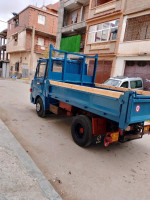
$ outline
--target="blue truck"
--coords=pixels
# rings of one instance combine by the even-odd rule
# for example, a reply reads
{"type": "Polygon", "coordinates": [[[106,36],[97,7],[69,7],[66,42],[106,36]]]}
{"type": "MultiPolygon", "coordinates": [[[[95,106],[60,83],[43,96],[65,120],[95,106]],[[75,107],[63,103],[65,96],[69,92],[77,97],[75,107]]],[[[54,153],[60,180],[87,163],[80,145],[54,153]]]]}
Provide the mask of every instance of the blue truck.
{"type": "Polygon", "coordinates": [[[145,124],[145,121],[150,120],[150,92],[136,91],[129,89],[106,86],[95,83],[98,58],[98,55],[90,56],[58,50],[51,45],[50,44],[49,59],[40,59],[38,62],[34,79],[32,80],[30,92],[31,92],[31,102],[36,105],[36,111],[39,117],[44,117],[49,112],[62,115],[73,116],[71,130],[72,138],[77,145],[84,147],[88,146],[93,143],[98,143],[103,142],[106,148],[110,143],[121,142],[142,138],[143,134],[150,134],[150,127],[149,123],[145,124]],[[93,74],[88,73],[88,59],[94,59],[93,74]],[[69,59],[67,55],[72,54],[78,56],[78,59],[69,59]],[[63,58],[52,57],[54,53],[65,55],[63,58]]]}

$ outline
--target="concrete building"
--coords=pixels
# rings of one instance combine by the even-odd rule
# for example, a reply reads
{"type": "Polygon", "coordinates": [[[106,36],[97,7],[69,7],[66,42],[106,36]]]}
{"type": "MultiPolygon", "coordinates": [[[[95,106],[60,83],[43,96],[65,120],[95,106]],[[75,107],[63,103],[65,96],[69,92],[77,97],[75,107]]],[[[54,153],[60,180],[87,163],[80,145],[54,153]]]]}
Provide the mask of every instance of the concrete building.
{"type": "Polygon", "coordinates": [[[56,43],[56,47],[59,49],[74,52],[79,52],[83,53],[84,51],[85,44],[86,28],[86,21],[88,17],[89,5],[89,0],[69,0],[63,1],[65,0],[60,0],[59,10],[58,15],[59,15],[58,22],[57,38],[56,43]]]}
{"type": "MultiPolygon", "coordinates": [[[[87,24],[87,32],[85,44],[85,49],[84,53],[89,55],[93,55],[98,54],[99,58],[98,65],[97,69],[96,82],[101,83],[102,83],[107,80],[110,76],[113,76],[118,48],[120,32],[121,32],[122,26],[123,16],[123,12],[125,0],[90,0],[89,13],[88,19],[86,20],[87,24]]],[[[92,74],[93,72],[93,62],[91,59],[89,62],[89,73],[92,74]]]]}
{"type": "Polygon", "coordinates": [[[49,44],[51,43],[55,46],[57,28],[58,16],[57,11],[58,13],[58,3],[52,5],[44,6],[40,8],[33,6],[29,6],[23,10],[19,14],[15,14],[13,18],[8,21],[8,26],[7,39],[8,37],[7,46],[7,51],[10,55],[10,75],[14,74],[20,77],[25,78],[29,76],[33,76],[36,66],[37,60],[40,58],[46,57],[48,53],[49,49],[49,44]]]}
{"type": "Polygon", "coordinates": [[[8,55],[6,51],[7,35],[7,28],[5,31],[4,29],[1,33],[0,31],[0,77],[7,78],[9,77],[9,62],[8,55]]]}
{"type": "Polygon", "coordinates": [[[122,26],[121,35],[120,35],[116,61],[115,68],[113,75],[115,76],[118,75],[137,76],[143,78],[144,84],[144,89],[146,90],[150,90],[150,1],[148,0],[143,1],[141,0],[126,0],[125,4],[124,15],[122,26]]]}
{"type": "MultiPolygon", "coordinates": [[[[74,52],[73,46],[75,46],[77,42],[69,43],[70,36],[81,35],[81,41],[80,46],[75,52],[80,52],[89,55],[93,55],[98,54],[99,58],[96,78],[96,82],[102,83],[110,77],[123,75],[132,76],[138,76],[143,78],[145,90],[150,90],[150,0],[141,1],[143,0],[92,0],[88,1],[76,0],[60,0],[58,29],[57,34],[57,48],[74,52]]],[[[93,74],[93,60],[87,60],[88,66],[88,73],[93,74]]]]}
{"type": "MultiPolygon", "coordinates": [[[[150,90],[150,25],[150,1],[148,0],[143,1],[141,0],[90,0],[89,15],[87,21],[87,28],[86,45],[84,53],[90,55],[98,53],[99,59],[97,73],[96,82],[102,83],[111,76],[120,76],[124,75],[129,76],[138,76],[144,79],[144,90],[150,90]]],[[[93,68],[92,61],[89,61],[89,73],[92,73],[93,68]]]]}

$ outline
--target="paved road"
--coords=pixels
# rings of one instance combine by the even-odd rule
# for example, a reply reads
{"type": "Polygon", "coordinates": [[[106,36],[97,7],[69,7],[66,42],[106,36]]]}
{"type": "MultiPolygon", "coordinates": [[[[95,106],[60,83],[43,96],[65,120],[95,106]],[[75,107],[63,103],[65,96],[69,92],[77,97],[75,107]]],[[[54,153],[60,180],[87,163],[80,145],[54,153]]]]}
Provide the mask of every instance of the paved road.
{"type": "Polygon", "coordinates": [[[81,148],[74,143],[71,137],[70,130],[71,118],[62,117],[58,117],[51,115],[44,119],[39,118],[36,114],[34,105],[30,104],[29,95],[29,85],[20,80],[15,81],[9,80],[0,80],[0,117],[9,128],[17,139],[23,146],[28,153],[47,178],[64,200],[101,200],[105,199],[110,200],[142,200],[150,199],[150,136],[146,136],[142,139],[122,144],[115,144],[106,149],[101,145],[93,146],[89,148],[81,148]]]}

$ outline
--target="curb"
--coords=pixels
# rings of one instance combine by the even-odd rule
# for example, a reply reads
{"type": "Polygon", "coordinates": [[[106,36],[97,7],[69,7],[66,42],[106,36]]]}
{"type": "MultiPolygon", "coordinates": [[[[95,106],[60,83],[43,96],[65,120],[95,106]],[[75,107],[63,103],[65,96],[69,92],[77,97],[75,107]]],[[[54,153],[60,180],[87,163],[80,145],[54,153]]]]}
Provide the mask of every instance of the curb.
{"type": "Polygon", "coordinates": [[[0,146],[5,148],[9,149],[15,153],[13,154],[15,154],[31,176],[36,179],[39,186],[42,192],[43,196],[50,200],[62,200],[62,199],[45,177],[28,154],[26,152],[23,148],[18,142],[13,135],[2,121],[0,119],[0,146]]]}

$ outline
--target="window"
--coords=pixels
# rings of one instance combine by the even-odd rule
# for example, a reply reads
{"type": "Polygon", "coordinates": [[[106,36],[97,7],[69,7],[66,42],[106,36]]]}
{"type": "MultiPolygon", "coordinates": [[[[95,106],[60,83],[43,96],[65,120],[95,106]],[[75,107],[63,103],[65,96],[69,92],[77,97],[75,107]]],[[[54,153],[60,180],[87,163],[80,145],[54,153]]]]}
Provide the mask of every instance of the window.
{"type": "Polygon", "coordinates": [[[142,81],[140,80],[136,80],[138,81],[132,81],[130,82],[131,88],[131,89],[142,88],[142,81]]]}
{"type": "Polygon", "coordinates": [[[14,41],[14,45],[17,45],[18,41],[18,34],[17,34],[13,36],[14,41]]]}
{"type": "Polygon", "coordinates": [[[117,36],[119,20],[115,20],[113,21],[112,21],[96,25],[92,26],[90,26],[89,30],[88,43],[93,43],[107,41],[111,41],[116,40],[117,36]]]}
{"type": "Polygon", "coordinates": [[[19,62],[16,62],[15,65],[15,71],[18,72],[19,72],[19,62]]]}
{"type": "Polygon", "coordinates": [[[109,2],[113,0],[93,0],[92,3],[92,7],[97,7],[98,6],[109,2]]]}
{"type": "Polygon", "coordinates": [[[9,23],[9,30],[11,30],[11,23],[9,23]]]}
{"type": "Polygon", "coordinates": [[[19,16],[17,15],[14,19],[15,27],[19,26],[19,16]]]}
{"type": "Polygon", "coordinates": [[[106,85],[118,87],[119,86],[121,82],[117,80],[109,79],[105,82],[104,81],[104,85],[106,85]]]}
{"type": "Polygon", "coordinates": [[[138,17],[132,18],[127,20],[127,24],[125,34],[124,41],[126,41],[141,40],[150,39],[150,14],[148,15],[146,15],[138,17]]]}
{"type": "Polygon", "coordinates": [[[44,25],[45,25],[45,21],[46,17],[43,15],[39,14],[38,17],[38,23],[44,25]]]}
{"type": "Polygon", "coordinates": [[[72,24],[77,23],[77,21],[78,13],[76,12],[75,11],[72,15],[72,24]]]}
{"type": "Polygon", "coordinates": [[[128,88],[129,83],[128,82],[127,80],[126,82],[122,83],[123,84],[119,87],[128,88]]]}
{"type": "Polygon", "coordinates": [[[43,48],[44,46],[44,39],[42,38],[38,38],[38,45],[42,46],[43,48]]]}
{"type": "Polygon", "coordinates": [[[38,78],[44,78],[45,71],[46,67],[46,62],[41,62],[38,67],[37,69],[36,76],[38,78]]]}
{"type": "Polygon", "coordinates": [[[57,61],[53,61],[52,72],[58,72],[62,73],[63,64],[62,61],[56,60],[57,61]]]}

